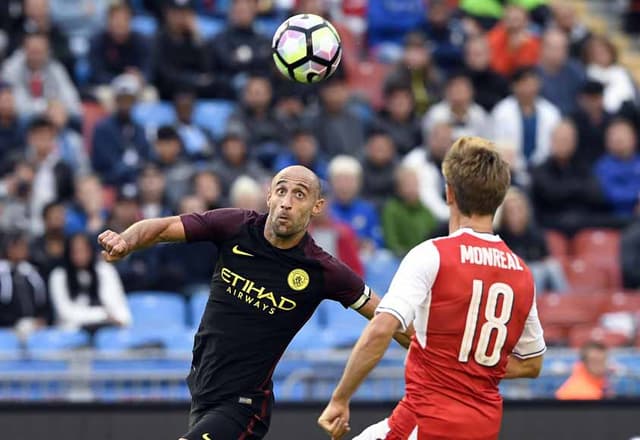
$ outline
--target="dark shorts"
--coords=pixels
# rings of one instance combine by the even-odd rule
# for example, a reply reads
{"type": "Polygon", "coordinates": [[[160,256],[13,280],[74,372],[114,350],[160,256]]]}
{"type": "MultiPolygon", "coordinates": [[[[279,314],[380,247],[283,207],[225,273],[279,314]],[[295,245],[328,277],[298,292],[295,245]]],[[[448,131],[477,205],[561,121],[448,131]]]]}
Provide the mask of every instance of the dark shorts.
{"type": "Polygon", "coordinates": [[[263,438],[268,431],[273,403],[273,394],[270,392],[264,396],[238,397],[226,400],[215,405],[203,407],[192,404],[189,419],[189,431],[181,437],[190,440],[258,440],[263,438]]]}

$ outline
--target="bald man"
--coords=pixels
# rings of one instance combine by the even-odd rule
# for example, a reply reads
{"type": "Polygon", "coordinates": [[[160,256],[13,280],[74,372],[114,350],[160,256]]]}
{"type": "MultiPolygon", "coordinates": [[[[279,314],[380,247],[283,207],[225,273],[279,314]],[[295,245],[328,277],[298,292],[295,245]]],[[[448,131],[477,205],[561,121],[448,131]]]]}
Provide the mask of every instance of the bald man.
{"type": "MultiPolygon", "coordinates": [[[[273,179],[267,196],[268,214],[238,209],[221,209],[172,217],[144,220],[134,224],[121,234],[106,230],[98,237],[106,262],[118,261],[130,253],[161,242],[196,241],[213,241],[219,250],[212,281],[210,297],[195,338],[192,367],[187,379],[192,397],[188,431],[180,440],[262,439],[268,430],[273,400],[271,377],[278,361],[289,343],[323,299],[332,299],[370,319],[379,303],[379,297],[369,289],[356,274],[316,245],[307,231],[311,218],[322,212],[325,202],[321,195],[319,178],[310,170],[299,165],[283,169],[273,179]]],[[[398,333],[396,338],[404,347],[408,346],[410,332],[398,333]]]]}

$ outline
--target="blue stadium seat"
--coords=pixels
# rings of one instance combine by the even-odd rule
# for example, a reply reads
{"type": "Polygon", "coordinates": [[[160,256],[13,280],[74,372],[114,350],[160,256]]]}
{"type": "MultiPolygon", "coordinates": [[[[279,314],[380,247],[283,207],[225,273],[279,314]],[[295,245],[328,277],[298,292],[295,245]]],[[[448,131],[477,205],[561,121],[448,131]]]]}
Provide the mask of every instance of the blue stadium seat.
{"type": "Polygon", "coordinates": [[[213,18],[201,15],[197,15],[197,26],[201,36],[205,39],[211,39],[216,35],[223,30],[226,24],[224,19],[213,18]]]}
{"type": "Polygon", "coordinates": [[[172,124],[175,122],[176,118],[175,110],[172,104],[165,102],[140,102],[133,107],[132,114],[133,119],[147,129],[155,129],[162,125],[172,124]]]}
{"type": "Polygon", "coordinates": [[[326,328],[327,338],[330,342],[333,348],[339,348],[352,347],[361,334],[368,321],[352,309],[346,309],[339,303],[335,301],[324,301],[320,306],[323,313],[326,324],[326,328]]]}
{"type": "Polygon", "coordinates": [[[176,330],[166,338],[165,343],[165,348],[170,351],[177,352],[191,353],[193,346],[195,333],[194,329],[188,328],[176,330]]]}
{"type": "Polygon", "coordinates": [[[177,293],[168,292],[146,291],[128,293],[128,303],[132,314],[134,327],[184,327],[186,320],[186,305],[183,296],[177,293]]]}
{"type": "Polygon", "coordinates": [[[156,20],[154,17],[147,15],[137,15],[132,18],[131,25],[132,30],[141,34],[147,37],[152,37],[155,35],[158,25],[156,20]]]}
{"type": "Polygon", "coordinates": [[[73,330],[50,328],[37,331],[30,335],[26,343],[27,349],[31,352],[43,352],[62,351],[90,346],[90,338],[88,332],[81,330],[73,330]]]}
{"type": "Polygon", "coordinates": [[[365,279],[367,283],[375,292],[381,296],[385,294],[400,263],[400,260],[387,251],[378,251],[365,261],[365,279]]]}
{"type": "Polygon", "coordinates": [[[301,351],[312,349],[326,349],[331,348],[331,342],[327,337],[327,333],[316,323],[312,321],[308,321],[302,328],[293,339],[287,350],[294,351],[298,350],[301,351]]]}
{"type": "Polygon", "coordinates": [[[282,22],[283,20],[279,18],[258,18],[255,23],[255,28],[257,32],[262,34],[271,40],[275,32],[282,22]]]}
{"type": "Polygon", "coordinates": [[[0,331],[0,353],[6,354],[11,353],[17,353],[20,349],[20,342],[17,336],[12,330],[3,328],[0,331]]]}
{"type": "Polygon", "coordinates": [[[120,328],[104,328],[95,333],[95,348],[103,351],[114,352],[143,348],[165,348],[181,329],[175,326],[165,326],[159,325],[158,327],[120,328]]]}
{"type": "Polygon", "coordinates": [[[198,292],[192,295],[189,302],[190,322],[193,327],[197,327],[199,324],[205,309],[207,303],[209,298],[209,291],[201,291],[203,292],[198,292]]]}
{"type": "Polygon", "coordinates": [[[199,100],[196,104],[194,110],[193,119],[194,123],[206,129],[215,139],[219,139],[224,135],[229,117],[235,108],[234,102],[223,100],[199,100]]]}

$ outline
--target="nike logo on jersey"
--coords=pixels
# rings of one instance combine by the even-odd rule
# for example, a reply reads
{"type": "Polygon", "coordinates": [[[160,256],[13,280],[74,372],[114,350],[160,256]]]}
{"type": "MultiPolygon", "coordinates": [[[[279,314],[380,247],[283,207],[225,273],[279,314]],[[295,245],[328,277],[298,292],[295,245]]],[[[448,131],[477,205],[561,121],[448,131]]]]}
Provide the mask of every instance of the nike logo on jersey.
{"type": "Polygon", "coordinates": [[[250,253],[243,251],[239,249],[238,245],[235,245],[232,249],[232,253],[238,255],[250,257],[253,257],[254,255],[250,253]]]}
{"type": "Polygon", "coordinates": [[[210,436],[210,434],[209,433],[205,433],[202,435],[202,439],[205,440],[213,440],[210,436]]]}

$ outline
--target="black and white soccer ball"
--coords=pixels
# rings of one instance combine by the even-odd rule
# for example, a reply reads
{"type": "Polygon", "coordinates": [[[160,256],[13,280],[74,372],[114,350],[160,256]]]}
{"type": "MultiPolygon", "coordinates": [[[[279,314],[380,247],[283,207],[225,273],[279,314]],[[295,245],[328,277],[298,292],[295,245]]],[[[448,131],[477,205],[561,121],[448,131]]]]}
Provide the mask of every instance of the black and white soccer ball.
{"type": "Polygon", "coordinates": [[[342,50],[340,38],[334,26],[322,17],[311,14],[301,14],[290,17],[279,26],[274,35],[272,42],[273,57],[278,70],[289,79],[302,83],[312,83],[322,81],[334,73],[341,60],[342,50]]]}

